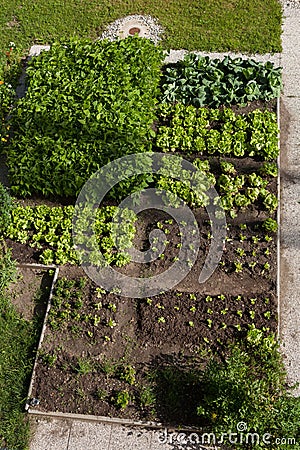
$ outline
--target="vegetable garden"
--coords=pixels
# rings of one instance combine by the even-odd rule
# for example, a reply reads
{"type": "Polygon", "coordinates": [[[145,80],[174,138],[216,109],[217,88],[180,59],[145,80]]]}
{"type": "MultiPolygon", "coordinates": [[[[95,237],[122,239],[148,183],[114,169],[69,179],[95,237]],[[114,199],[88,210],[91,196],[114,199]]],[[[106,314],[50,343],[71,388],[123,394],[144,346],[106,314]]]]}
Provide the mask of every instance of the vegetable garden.
{"type": "Polygon", "coordinates": [[[3,192],[3,207],[8,214],[0,229],[18,261],[61,265],[47,322],[45,337],[39,355],[32,395],[40,400],[39,411],[55,411],[159,421],[169,424],[203,426],[220,431],[235,428],[235,424],[246,417],[249,429],[279,435],[287,430],[280,427],[283,422],[294,432],[292,416],[296,407],[287,394],[283,366],[277,348],[277,282],[278,132],[276,103],[281,89],[281,70],[268,63],[226,58],[222,61],[191,55],[171,66],[163,66],[164,52],[147,40],[135,37],[116,42],[75,40],[54,44],[50,50],[31,60],[27,69],[27,92],[11,110],[7,140],[4,144],[14,200],[11,205],[3,192]],[[194,181],[180,164],[171,170],[166,159],[160,172],[134,176],[113,188],[97,212],[94,228],[99,246],[107,263],[129,276],[148,277],[162,273],[175,262],[182,244],[179,225],[164,211],[146,210],[138,214],[126,209],[120,225],[123,239],[117,248],[113,239],[113,217],[121,200],[133,192],[138,203],[139,191],[149,187],[162,194],[166,205],[176,204],[178,197],[194,212],[200,237],[195,266],[185,261],[190,268],[188,276],[171,290],[148,298],[124,298],[117,286],[109,292],[86,277],[79,265],[80,260],[72,241],[72,219],[75,209],[75,200],[84,184],[93,173],[109,162],[125,155],[148,152],[172,153],[185,158],[206,176],[197,181],[206,189],[192,190],[194,181]],[[226,213],[227,228],[222,257],[213,275],[203,284],[198,284],[198,277],[213,240],[210,218],[205,209],[209,202],[207,193],[213,187],[218,192],[220,205],[226,213]],[[133,246],[145,251],[151,248],[153,261],[143,265],[132,261],[129,250],[133,246]],[[155,228],[165,233],[164,252],[155,247],[155,238],[149,243],[149,235],[155,228]],[[171,176],[175,170],[178,176],[176,180],[171,176]]]}

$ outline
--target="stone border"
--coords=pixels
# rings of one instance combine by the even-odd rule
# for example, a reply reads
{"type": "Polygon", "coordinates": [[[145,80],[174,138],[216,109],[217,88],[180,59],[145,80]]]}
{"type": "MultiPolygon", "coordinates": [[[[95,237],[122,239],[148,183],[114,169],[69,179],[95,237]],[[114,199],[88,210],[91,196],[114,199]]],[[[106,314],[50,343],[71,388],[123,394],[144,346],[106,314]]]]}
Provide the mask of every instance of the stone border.
{"type": "Polygon", "coordinates": [[[30,403],[33,385],[35,380],[35,373],[37,364],[38,356],[38,352],[42,344],[45,334],[48,316],[51,305],[51,301],[53,296],[54,288],[58,275],[59,271],[59,267],[53,265],[31,264],[19,264],[18,267],[23,268],[35,269],[54,270],[54,274],[51,286],[46,310],[43,322],[43,325],[37,349],[34,363],[28,392],[27,399],[25,406],[25,410],[28,411],[30,407],[30,403]]]}

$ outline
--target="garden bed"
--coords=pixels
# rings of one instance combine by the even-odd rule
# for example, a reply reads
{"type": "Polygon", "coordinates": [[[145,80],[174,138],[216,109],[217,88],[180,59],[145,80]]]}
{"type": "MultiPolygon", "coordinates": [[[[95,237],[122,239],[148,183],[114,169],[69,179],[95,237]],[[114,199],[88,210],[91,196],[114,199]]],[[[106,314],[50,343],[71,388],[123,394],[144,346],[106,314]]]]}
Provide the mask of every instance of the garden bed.
{"type": "MultiPolygon", "coordinates": [[[[187,277],[172,291],[147,299],[125,298],[115,293],[107,293],[88,280],[82,270],[74,266],[66,266],[61,269],[58,293],[54,295],[43,343],[39,353],[32,395],[40,400],[39,406],[31,411],[72,413],[161,422],[175,424],[198,425],[203,424],[195,413],[197,404],[201,403],[201,374],[212,354],[222,359],[226,356],[229,344],[243,338],[251,327],[277,333],[277,297],[276,286],[277,264],[277,245],[276,234],[264,232],[261,226],[264,214],[259,217],[259,211],[249,211],[228,222],[228,234],[221,263],[210,279],[200,286],[198,277],[208,250],[210,227],[205,213],[200,208],[196,214],[200,230],[201,242],[197,263],[187,277]]],[[[144,249],[148,246],[147,235],[160,223],[172,238],[166,248],[164,258],[155,261],[147,266],[130,263],[120,270],[131,276],[148,276],[166,269],[178,252],[177,245],[180,241],[175,224],[168,223],[168,216],[154,211],[142,212],[136,225],[138,231],[134,243],[139,248],[144,249]]]]}
{"type": "MultiPolygon", "coordinates": [[[[254,62],[227,58],[222,62],[193,56],[162,71],[160,50],[137,39],[119,44],[81,43],[73,40],[63,47],[57,44],[29,66],[27,94],[12,115],[13,135],[7,154],[14,194],[31,198],[18,201],[5,232],[6,241],[17,261],[60,265],[60,272],[37,357],[30,395],[37,400],[28,411],[82,414],[187,426],[215,425],[214,398],[210,405],[206,390],[215,388],[211,380],[211,359],[218,364],[217,377],[226,366],[233,370],[229,375],[239,384],[238,391],[256,389],[257,376],[264,383],[279,365],[276,354],[268,365],[266,355],[273,351],[278,322],[277,275],[278,140],[277,101],[281,86],[280,69],[254,62]],[[178,260],[184,232],[191,237],[194,230],[184,221],[179,223],[158,209],[147,209],[146,196],[138,214],[125,209],[119,226],[123,240],[122,247],[117,248],[111,236],[113,217],[120,200],[139,188],[154,188],[168,207],[180,196],[194,215],[199,231],[198,249],[190,242],[189,249],[195,256],[195,264],[183,253],[182,261],[189,273],[179,282],[175,278],[172,290],[143,298],[135,295],[124,297],[119,286],[106,290],[92,282],[78,266],[79,260],[72,238],[72,219],[76,210],[74,199],[92,173],[109,162],[134,151],[175,154],[178,160],[161,157],[160,172],[151,171],[154,165],[112,191],[97,213],[94,230],[97,241],[107,263],[126,276],[149,279],[164,272],[178,260]],[[199,276],[215,238],[206,206],[211,204],[217,221],[222,206],[226,214],[226,236],[219,244],[222,255],[213,274],[203,283],[199,283],[199,276]],[[141,264],[131,261],[127,250],[134,247],[141,251],[150,250],[154,262],[141,264]],[[157,228],[165,233],[164,251],[157,249],[150,233],[157,228]],[[61,95],[56,111],[48,107],[57,96],[57,87],[70,95],[71,102],[61,95]],[[69,62],[86,53],[88,62],[81,71],[69,62]],[[111,53],[116,54],[115,67],[105,71],[102,62],[111,59],[111,53]],[[55,62],[52,76],[43,81],[48,70],[49,58],[55,62]],[[140,69],[132,64],[124,73],[127,52],[140,69]],[[152,72],[149,80],[144,61],[148,62],[150,50],[152,72]],[[77,106],[82,103],[83,94],[90,99],[81,112],[77,106]],[[26,140],[29,150],[19,158],[26,140]],[[47,100],[36,93],[47,89],[47,100]],[[186,171],[183,160],[196,170],[186,171]],[[103,91],[108,95],[106,102],[98,93],[103,91]],[[96,62],[98,73],[89,70],[96,62]],[[85,91],[78,91],[78,79],[85,91]],[[138,61],[136,49],[142,50],[138,61]],[[242,350],[249,351],[249,361],[242,350]]],[[[265,382],[267,403],[272,396],[273,384],[265,382]]],[[[233,392],[226,391],[230,411],[233,392]]],[[[228,417],[220,406],[220,422],[228,417]]],[[[131,170],[130,162],[123,170],[131,170]]],[[[86,243],[83,231],[79,236],[86,243]]]]}

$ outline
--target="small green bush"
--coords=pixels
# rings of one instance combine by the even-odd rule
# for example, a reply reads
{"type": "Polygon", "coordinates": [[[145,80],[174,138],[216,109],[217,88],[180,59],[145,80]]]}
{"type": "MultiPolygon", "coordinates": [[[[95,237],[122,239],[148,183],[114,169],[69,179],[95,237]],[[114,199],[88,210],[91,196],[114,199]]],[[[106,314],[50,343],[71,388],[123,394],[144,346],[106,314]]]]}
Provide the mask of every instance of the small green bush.
{"type": "Polygon", "coordinates": [[[276,232],[278,228],[278,226],[277,221],[271,218],[267,218],[263,223],[263,228],[268,232],[276,232]]]}

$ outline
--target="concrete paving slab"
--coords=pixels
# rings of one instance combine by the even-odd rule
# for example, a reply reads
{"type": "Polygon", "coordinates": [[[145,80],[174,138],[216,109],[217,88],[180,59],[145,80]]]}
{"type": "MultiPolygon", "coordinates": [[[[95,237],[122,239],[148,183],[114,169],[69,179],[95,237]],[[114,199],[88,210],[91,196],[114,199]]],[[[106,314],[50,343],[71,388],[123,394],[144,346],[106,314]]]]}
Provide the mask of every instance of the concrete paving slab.
{"type": "Polygon", "coordinates": [[[112,426],[111,433],[111,437],[109,446],[109,450],[151,450],[152,431],[146,430],[146,429],[118,426],[112,426]]]}
{"type": "Polygon", "coordinates": [[[73,421],[71,429],[69,442],[67,450],[82,450],[86,449],[101,450],[109,450],[109,447],[112,430],[112,426],[108,424],[105,424],[93,422],[77,421],[73,421]]]}
{"type": "MultiPolygon", "coordinates": [[[[300,144],[300,103],[299,96],[300,74],[299,68],[300,54],[300,9],[284,8],[284,18],[282,39],[283,51],[282,61],[284,73],[283,77],[284,85],[282,104],[283,122],[290,122],[281,129],[281,237],[281,261],[280,282],[281,286],[279,328],[282,347],[289,383],[293,384],[300,381],[300,315],[299,311],[300,285],[300,260],[299,256],[300,240],[300,162],[299,154],[300,144]]],[[[300,385],[293,395],[300,395],[300,385]]]]}
{"type": "MultiPolygon", "coordinates": [[[[32,440],[30,444],[30,450],[68,450],[68,444],[70,435],[71,425],[70,421],[59,419],[46,419],[42,418],[31,421],[32,426],[31,428],[34,433],[32,440]]],[[[83,448],[79,449],[83,450],[83,448]]]]}
{"type": "Polygon", "coordinates": [[[151,450],[173,450],[174,446],[170,444],[170,433],[166,434],[166,430],[156,430],[158,431],[153,431],[152,441],[151,450]]]}

